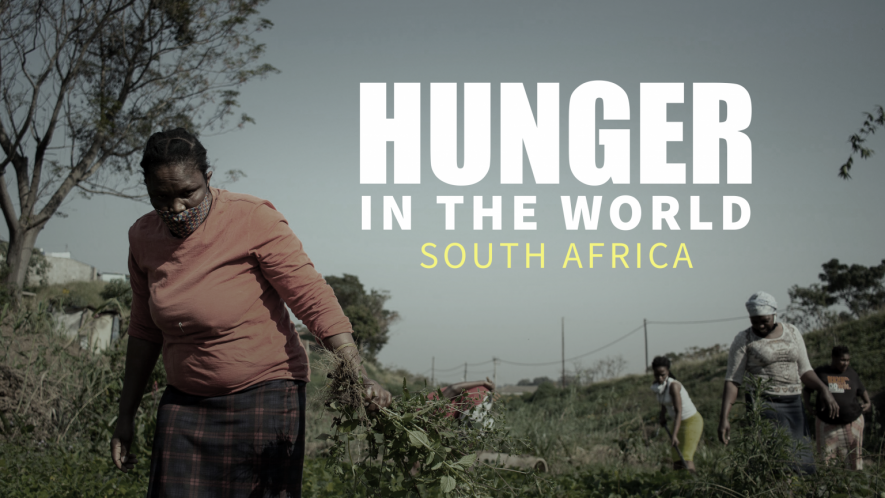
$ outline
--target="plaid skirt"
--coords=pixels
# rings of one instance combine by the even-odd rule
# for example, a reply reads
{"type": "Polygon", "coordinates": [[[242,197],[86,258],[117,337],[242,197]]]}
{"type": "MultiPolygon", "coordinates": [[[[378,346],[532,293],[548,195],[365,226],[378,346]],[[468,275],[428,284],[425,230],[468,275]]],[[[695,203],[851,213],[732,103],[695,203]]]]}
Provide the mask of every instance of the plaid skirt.
{"type": "Polygon", "coordinates": [[[167,387],[160,403],[152,452],[148,498],[227,498],[300,497],[304,456],[305,412],[305,382],[290,380],[273,380],[256,385],[239,392],[223,396],[205,397],[189,395],[171,386],[167,387]]]}
{"type": "Polygon", "coordinates": [[[827,424],[815,416],[816,437],[818,449],[827,463],[835,457],[840,459],[844,457],[846,468],[853,470],[863,470],[862,450],[863,442],[864,418],[862,413],[856,420],[848,424],[827,424]]]}

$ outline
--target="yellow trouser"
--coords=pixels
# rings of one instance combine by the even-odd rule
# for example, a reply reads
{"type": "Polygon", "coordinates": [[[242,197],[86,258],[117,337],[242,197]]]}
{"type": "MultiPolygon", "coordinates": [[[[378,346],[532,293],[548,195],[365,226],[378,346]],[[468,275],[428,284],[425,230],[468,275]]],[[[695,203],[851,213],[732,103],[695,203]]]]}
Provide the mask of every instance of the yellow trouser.
{"type": "MultiPolygon", "coordinates": [[[[693,461],[693,457],[699,442],[702,435],[704,422],[701,414],[698,412],[687,419],[682,420],[678,434],[679,444],[679,449],[682,453],[683,459],[687,462],[693,461]]],[[[679,461],[679,455],[675,447],[672,447],[672,456],[674,461],[679,461]]]]}

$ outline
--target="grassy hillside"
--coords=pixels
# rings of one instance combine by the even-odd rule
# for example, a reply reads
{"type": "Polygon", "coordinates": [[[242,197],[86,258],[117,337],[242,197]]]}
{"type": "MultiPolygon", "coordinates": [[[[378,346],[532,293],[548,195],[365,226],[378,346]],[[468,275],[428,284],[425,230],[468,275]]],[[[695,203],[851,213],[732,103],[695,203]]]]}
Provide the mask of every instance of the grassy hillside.
{"type": "MultiPolygon", "coordinates": [[[[113,469],[107,456],[107,444],[114,424],[123,368],[125,339],[100,355],[82,352],[70,339],[54,333],[44,302],[29,310],[0,313],[0,489],[12,496],[142,496],[146,487],[146,465],[133,474],[124,475],[113,469]]],[[[546,458],[555,475],[539,483],[514,472],[511,485],[523,496],[649,496],[686,476],[664,471],[671,465],[665,434],[656,427],[657,402],[649,389],[652,375],[633,375],[581,388],[559,389],[551,385],[541,386],[532,397],[503,398],[499,403],[514,434],[532,443],[536,455],[546,458]]],[[[673,373],[684,383],[706,421],[703,441],[694,459],[701,470],[714,469],[729,453],[714,440],[726,363],[725,353],[713,350],[674,355],[673,373]]],[[[813,364],[827,363],[834,340],[852,349],[852,363],[882,408],[884,389],[885,313],[804,336],[813,364]]],[[[166,381],[161,365],[154,370],[137,422],[137,447],[142,455],[149,453],[159,393],[166,381]]],[[[307,459],[304,485],[309,497],[341,496],[340,478],[330,473],[323,458],[307,459]]],[[[424,378],[371,365],[368,372],[396,395],[400,393],[404,377],[413,393],[424,386],[424,378]]],[[[308,445],[314,444],[313,457],[321,452],[315,435],[329,430],[330,415],[314,403],[308,413],[308,445]]],[[[317,355],[311,354],[314,381],[308,385],[309,399],[317,399],[315,392],[326,380],[317,355]]],[[[882,445],[881,430],[868,423],[867,448],[872,451],[882,445]]],[[[705,496],[709,494],[686,492],[680,496],[705,496]]],[[[44,298],[66,294],[63,288],[44,298]]],[[[736,419],[743,410],[739,406],[733,413],[736,419]]]]}
{"type": "MultiPolygon", "coordinates": [[[[556,472],[568,472],[571,467],[599,466],[629,468],[653,471],[670,466],[670,457],[665,442],[666,436],[656,423],[659,407],[649,387],[653,381],[651,375],[631,375],[583,388],[558,389],[550,385],[540,387],[532,397],[503,400],[514,431],[528,439],[556,472]]],[[[704,438],[696,457],[697,461],[717,458],[720,448],[714,442],[725,368],[725,355],[720,353],[707,360],[685,359],[673,365],[673,371],[686,386],[693,400],[705,419],[704,438]]]]}
{"type": "MultiPolygon", "coordinates": [[[[664,439],[655,422],[659,407],[649,387],[653,381],[651,374],[631,375],[582,388],[558,389],[551,385],[543,386],[531,397],[502,400],[515,431],[532,442],[540,454],[558,471],[565,471],[571,466],[618,465],[649,470],[666,466],[670,458],[666,451],[664,439]]],[[[804,337],[813,367],[829,363],[831,350],[835,342],[849,347],[852,353],[852,364],[869,390],[876,406],[876,421],[883,422],[880,414],[885,408],[885,311],[864,319],[809,333],[804,337]]],[[[703,438],[696,458],[701,466],[705,460],[719,459],[723,450],[716,437],[727,358],[727,353],[704,351],[701,356],[688,354],[676,355],[671,371],[685,386],[705,421],[703,438]]],[[[881,428],[877,428],[868,413],[865,445],[869,451],[879,452],[882,443],[881,428]]],[[[736,406],[732,413],[733,421],[743,413],[743,406],[736,406]]]]}
{"type": "MultiPolygon", "coordinates": [[[[811,332],[803,336],[812,366],[816,367],[830,363],[832,346],[839,345],[848,346],[851,351],[851,364],[874,398],[878,393],[879,407],[881,409],[882,394],[885,389],[885,312],[881,312],[859,320],[842,324],[835,327],[811,332]]],[[[722,388],[726,365],[726,354],[721,354],[709,359],[700,361],[689,359],[675,362],[673,368],[690,393],[693,401],[707,420],[718,419],[722,388]]],[[[705,434],[712,434],[712,424],[706,424],[705,434]]],[[[648,385],[652,382],[651,374],[642,377],[648,385]]]]}

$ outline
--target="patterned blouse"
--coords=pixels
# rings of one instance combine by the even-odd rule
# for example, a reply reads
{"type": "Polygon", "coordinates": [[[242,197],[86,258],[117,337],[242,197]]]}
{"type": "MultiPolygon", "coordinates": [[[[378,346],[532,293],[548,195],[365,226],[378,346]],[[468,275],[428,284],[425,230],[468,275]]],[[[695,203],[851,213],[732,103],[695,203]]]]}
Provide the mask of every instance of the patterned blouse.
{"type": "Polygon", "coordinates": [[[783,334],[776,339],[763,338],[754,334],[751,327],[737,334],[731,346],[729,353],[725,380],[741,384],[745,375],[761,377],[770,381],[769,387],[764,393],[772,395],[800,395],[802,390],[801,375],[812,370],[802,335],[797,327],[783,322],[783,334]]]}

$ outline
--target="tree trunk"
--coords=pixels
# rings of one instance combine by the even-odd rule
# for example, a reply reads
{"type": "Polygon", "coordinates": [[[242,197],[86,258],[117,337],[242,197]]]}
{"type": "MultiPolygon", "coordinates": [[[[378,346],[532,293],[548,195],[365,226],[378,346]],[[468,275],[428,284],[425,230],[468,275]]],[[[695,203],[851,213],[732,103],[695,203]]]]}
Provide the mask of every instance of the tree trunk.
{"type": "Polygon", "coordinates": [[[11,236],[7,256],[7,262],[8,274],[5,283],[11,299],[16,306],[21,303],[21,295],[27,275],[30,260],[38,236],[44,226],[39,226],[20,231],[16,236],[11,236]]]}

